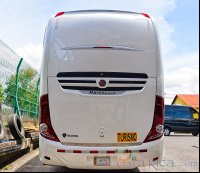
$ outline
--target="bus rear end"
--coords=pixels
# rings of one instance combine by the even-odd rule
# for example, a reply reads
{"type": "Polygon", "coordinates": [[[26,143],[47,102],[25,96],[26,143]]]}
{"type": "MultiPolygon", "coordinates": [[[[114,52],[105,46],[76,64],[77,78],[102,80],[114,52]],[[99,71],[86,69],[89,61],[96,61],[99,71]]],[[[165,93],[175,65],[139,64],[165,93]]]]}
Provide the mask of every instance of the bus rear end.
{"type": "Polygon", "coordinates": [[[154,20],[147,15],[138,13],[111,11],[79,11],[62,13],[51,18],[48,25],[45,37],[42,69],[41,74],[40,126],[40,160],[45,164],[66,166],[70,168],[95,169],[129,169],[141,166],[146,166],[162,159],[163,141],[163,114],[164,110],[163,89],[163,79],[162,62],[160,54],[160,47],[156,24],[154,20]]]}

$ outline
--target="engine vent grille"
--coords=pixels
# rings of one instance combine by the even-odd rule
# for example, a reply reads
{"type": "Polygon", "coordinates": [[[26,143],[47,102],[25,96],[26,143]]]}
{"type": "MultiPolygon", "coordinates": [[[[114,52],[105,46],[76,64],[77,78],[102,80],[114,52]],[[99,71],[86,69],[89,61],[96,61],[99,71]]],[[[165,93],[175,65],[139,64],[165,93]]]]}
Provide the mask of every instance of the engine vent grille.
{"type": "Polygon", "coordinates": [[[110,78],[137,78],[148,79],[148,78],[147,74],[139,73],[128,73],[112,72],[59,72],[57,76],[58,78],[67,77],[67,78],[72,77],[72,78],[76,77],[80,78],[84,77],[93,78],[91,77],[95,78],[99,77],[110,78]]]}
{"type": "Polygon", "coordinates": [[[74,90],[83,90],[92,91],[90,90],[97,91],[129,91],[134,90],[132,91],[138,90],[142,90],[146,85],[147,79],[148,81],[148,77],[146,74],[136,73],[129,73],[109,72],[62,72],[64,73],[59,73],[57,76],[58,81],[60,85],[63,89],[74,90]],[[100,85],[100,81],[103,81],[101,80],[105,81],[105,85],[104,86],[100,85]]]}

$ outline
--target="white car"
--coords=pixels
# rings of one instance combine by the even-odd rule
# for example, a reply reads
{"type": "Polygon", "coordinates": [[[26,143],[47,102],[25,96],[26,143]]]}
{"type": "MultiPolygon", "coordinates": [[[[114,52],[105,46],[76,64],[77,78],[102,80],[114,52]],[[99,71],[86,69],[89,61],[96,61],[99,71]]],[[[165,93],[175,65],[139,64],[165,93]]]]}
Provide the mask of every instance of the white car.
{"type": "Polygon", "coordinates": [[[89,11],[84,11],[62,12],[50,18],[46,30],[44,42],[43,59],[41,74],[41,85],[40,92],[41,96],[40,105],[40,159],[43,164],[50,165],[59,165],[79,169],[131,169],[141,166],[148,166],[154,162],[162,160],[163,146],[164,91],[163,76],[163,69],[159,36],[156,23],[154,19],[146,14],[140,13],[118,11],[100,10],[91,10],[89,11]]]}

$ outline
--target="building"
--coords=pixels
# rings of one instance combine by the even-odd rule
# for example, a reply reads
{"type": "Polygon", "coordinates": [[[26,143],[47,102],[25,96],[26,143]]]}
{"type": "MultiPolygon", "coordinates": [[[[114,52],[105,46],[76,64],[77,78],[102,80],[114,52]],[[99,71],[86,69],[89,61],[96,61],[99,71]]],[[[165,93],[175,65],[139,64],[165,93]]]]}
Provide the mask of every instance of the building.
{"type": "Polygon", "coordinates": [[[176,95],[176,96],[173,102],[172,101],[172,105],[175,104],[180,104],[184,106],[190,106],[194,108],[199,112],[199,95],[176,95]]]}

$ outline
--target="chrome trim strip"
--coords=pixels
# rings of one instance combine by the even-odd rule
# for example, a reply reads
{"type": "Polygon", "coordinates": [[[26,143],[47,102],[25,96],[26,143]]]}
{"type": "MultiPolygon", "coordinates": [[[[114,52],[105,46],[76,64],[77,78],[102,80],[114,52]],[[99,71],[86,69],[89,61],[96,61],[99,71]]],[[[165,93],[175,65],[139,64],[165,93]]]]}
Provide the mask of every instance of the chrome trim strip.
{"type": "Polygon", "coordinates": [[[148,79],[136,78],[108,78],[104,77],[94,78],[82,78],[80,77],[76,78],[78,77],[70,78],[57,77],[58,80],[95,80],[95,81],[99,79],[108,79],[110,81],[148,81],[148,79]]]}
{"type": "Polygon", "coordinates": [[[98,87],[97,83],[59,83],[61,87],[62,86],[83,86],[94,87],[98,87]]]}
{"type": "Polygon", "coordinates": [[[118,88],[123,87],[144,87],[147,85],[145,84],[113,84],[115,83],[111,84],[109,83],[106,88],[111,87],[120,87],[118,88]]]}
{"type": "Polygon", "coordinates": [[[82,46],[72,47],[62,48],[59,50],[70,50],[85,49],[104,49],[104,48],[97,48],[98,47],[105,47],[105,48],[106,49],[122,50],[126,50],[137,51],[144,51],[144,50],[136,48],[125,47],[121,46],[107,46],[103,45],[105,46],[82,46]],[[106,48],[106,47],[110,47],[108,48],[106,48]]]}
{"type": "MultiPolygon", "coordinates": [[[[96,83],[92,84],[94,83],[59,83],[61,87],[62,86],[83,86],[88,87],[86,86],[91,87],[97,87],[102,88],[104,87],[98,87],[100,86],[96,83]]],[[[144,87],[147,85],[145,84],[109,84],[105,87],[104,88],[115,87],[144,87]]]]}

